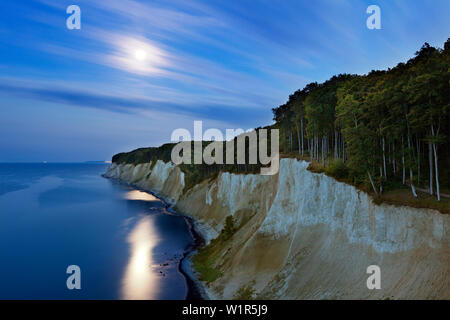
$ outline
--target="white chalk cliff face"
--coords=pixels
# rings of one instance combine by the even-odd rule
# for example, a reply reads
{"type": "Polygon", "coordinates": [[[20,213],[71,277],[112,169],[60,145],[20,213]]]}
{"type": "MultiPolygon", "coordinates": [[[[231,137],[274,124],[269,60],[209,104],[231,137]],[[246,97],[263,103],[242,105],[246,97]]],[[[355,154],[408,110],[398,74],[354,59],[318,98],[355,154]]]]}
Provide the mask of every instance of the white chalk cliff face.
{"type": "Polygon", "coordinates": [[[239,228],[221,251],[214,264],[215,268],[222,272],[222,276],[205,286],[211,298],[231,299],[241,287],[251,286],[259,298],[286,299],[450,299],[450,243],[449,228],[450,216],[428,209],[418,209],[404,206],[376,205],[367,194],[322,174],[314,174],[307,170],[308,162],[282,158],[279,173],[275,176],[222,174],[212,181],[205,181],[184,193],[184,175],[179,168],[172,164],[159,161],[155,164],[123,165],[112,164],[106,175],[155,192],[169,199],[179,211],[193,217],[199,224],[200,230],[207,240],[215,238],[222,229],[227,215],[233,215],[239,228]],[[366,283],[369,276],[366,272],[368,265],[378,265],[381,270],[381,290],[368,290],[366,283]]]}
{"type": "Polygon", "coordinates": [[[148,163],[135,165],[131,164],[118,164],[113,163],[105,174],[106,177],[120,180],[146,190],[152,191],[166,198],[170,202],[175,202],[182,194],[184,186],[184,173],[177,167],[174,164],[161,162],[159,159],[152,167],[152,163],[148,163]]]}

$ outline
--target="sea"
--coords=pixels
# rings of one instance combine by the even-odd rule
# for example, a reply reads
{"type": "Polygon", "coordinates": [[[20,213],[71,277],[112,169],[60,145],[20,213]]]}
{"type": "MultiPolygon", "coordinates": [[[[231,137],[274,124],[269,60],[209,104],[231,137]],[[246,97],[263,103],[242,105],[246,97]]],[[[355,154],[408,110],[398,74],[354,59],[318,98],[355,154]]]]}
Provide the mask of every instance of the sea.
{"type": "Polygon", "coordinates": [[[189,290],[187,279],[180,269],[180,262],[193,246],[195,239],[188,221],[182,216],[172,211],[166,202],[154,195],[113,180],[106,179],[101,175],[108,169],[108,164],[98,163],[32,163],[10,164],[2,163],[0,167],[0,299],[159,299],[177,300],[186,298],[189,290]]]}

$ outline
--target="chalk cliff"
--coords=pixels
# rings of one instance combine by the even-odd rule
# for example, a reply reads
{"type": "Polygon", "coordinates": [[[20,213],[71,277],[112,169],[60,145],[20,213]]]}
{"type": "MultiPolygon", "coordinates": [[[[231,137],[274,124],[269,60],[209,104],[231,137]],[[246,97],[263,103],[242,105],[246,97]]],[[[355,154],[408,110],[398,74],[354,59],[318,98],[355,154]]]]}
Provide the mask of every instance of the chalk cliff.
{"type": "Polygon", "coordinates": [[[308,163],[291,159],[281,159],[279,174],[273,176],[245,175],[222,173],[213,181],[205,181],[184,192],[184,174],[177,166],[159,160],[154,164],[112,164],[105,176],[121,180],[154,192],[168,199],[176,206],[177,210],[194,218],[207,242],[216,237],[223,228],[227,216],[231,214],[239,227],[236,233],[227,241],[214,260],[214,268],[221,272],[221,276],[204,286],[211,298],[228,299],[234,297],[239,289],[251,287],[257,298],[285,299],[450,299],[450,243],[449,228],[450,216],[433,210],[375,204],[369,195],[323,174],[315,174],[307,170],[308,163]],[[368,265],[378,265],[381,269],[381,290],[369,290],[365,284],[369,276],[366,272],[368,265]]]}

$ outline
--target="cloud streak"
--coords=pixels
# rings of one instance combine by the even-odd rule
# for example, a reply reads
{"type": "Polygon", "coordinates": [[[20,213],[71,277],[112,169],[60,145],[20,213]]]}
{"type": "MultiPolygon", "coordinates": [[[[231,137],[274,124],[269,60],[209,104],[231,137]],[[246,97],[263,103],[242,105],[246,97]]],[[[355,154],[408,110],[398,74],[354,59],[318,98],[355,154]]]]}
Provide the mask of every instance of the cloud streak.
{"type": "MultiPolygon", "coordinates": [[[[19,133],[35,126],[35,134],[23,135],[24,141],[37,139],[38,133],[54,120],[64,119],[64,129],[75,134],[83,131],[93,115],[103,123],[101,130],[94,124],[88,136],[94,138],[110,132],[116,137],[109,145],[128,140],[126,146],[116,145],[116,151],[143,143],[150,144],[166,141],[172,127],[195,119],[229,127],[252,127],[271,123],[271,108],[283,104],[292,92],[313,81],[321,82],[338,73],[366,73],[373,69],[383,69],[408,58],[426,41],[434,45],[442,45],[448,37],[450,4],[448,0],[435,0],[431,2],[399,0],[378,0],[382,10],[382,30],[369,31],[366,26],[368,0],[319,0],[313,1],[283,0],[189,0],[112,0],[104,1],[76,0],[82,11],[82,30],[67,30],[65,25],[67,1],[51,0],[30,0],[26,1],[2,1],[0,8],[5,14],[0,21],[0,117],[2,136],[7,136],[15,122],[21,124],[19,133]],[[158,136],[157,141],[141,135],[141,131],[158,136]]],[[[39,137],[43,144],[53,137],[43,131],[39,137]]],[[[80,144],[93,145],[92,141],[83,140],[80,144]]]]}
{"type": "Polygon", "coordinates": [[[65,104],[80,107],[84,107],[119,113],[134,114],[138,115],[144,112],[147,114],[153,111],[180,116],[186,116],[199,119],[209,119],[214,120],[219,118],[223,121],[229,121],[233,119],[237,116],[252,117],[259,117],[263,119],[255,110],[230,108],[230,106],[216,103],[191,105],[172,103],[170,102],[124,96],[115,96],[65,88],[26,85],[18,83],[13,84],[9,83],[0,82],[0,93],[16,97],[48,102],[56,104],[65,104]]]}
{"type": "MultiPolygon", "coordinates": [[[[95,23],[84,25],[80,37],[91,40],[73,47],[50,44],[41,45],[44,51],[107,66],[144,76],[168,78],[182,86],[200,88],[205,92],[212,94],[226,93],[240,99],[249,92],[264,92],[263,98],[253,103],[264,101],[278,101],[286,92],[280,87],[284,83],[291,83],[291,79],[297,79],[295,86],[306,85],[305,77],[299,77],[294,70],[285,69],[281,74],[275,63],[289,64],[286,53],[280,50],[271,57],[254,54],[253,50],[270,53],[272,46],[256,33],[242,32],[245,25],[242,18],[238,24],[225,12],[211,6],[207,3],[194,1],[187,4],[175,3],[146,3],[130,0],[125,1],[89,2],[81,1],[80,6],[95,9],[97,14],[102,16],[101,24],[95,23]],[[158,52],[147,66],[134,61],[132,55],[136,45],[149,47],[148,52],[158,52]],[[92,43],[105,45],[105,49],[99,51],[92,43]],[[227,60],[231,59],[231,63],[216,58],[225,55],[227,60]],[[202,50],[218,53],[205,55],[202,50]]],[[[291,67],[297,65],[310,68],[311,64],[297,54],[292,59],[291,67]]],[[[62,8],[52,1],[42,0],[46,4],[62,8]]],[[[243,105],[250,105],[252,101],[244,101],[243,105]]]]}

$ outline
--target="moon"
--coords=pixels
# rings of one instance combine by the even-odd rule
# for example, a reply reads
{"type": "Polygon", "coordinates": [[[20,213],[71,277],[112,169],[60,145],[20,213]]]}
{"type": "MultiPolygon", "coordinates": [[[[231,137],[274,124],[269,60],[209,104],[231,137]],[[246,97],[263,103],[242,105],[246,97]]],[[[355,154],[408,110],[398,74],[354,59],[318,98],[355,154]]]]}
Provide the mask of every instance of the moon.
{"type": "Polygon", "coordinates": [[[144,50],[140,49],[137,49],[134,53],[134,55],[135,59],[139,61],[143,61],[146,60],[147,56],[147,54],[144,50]]]}

